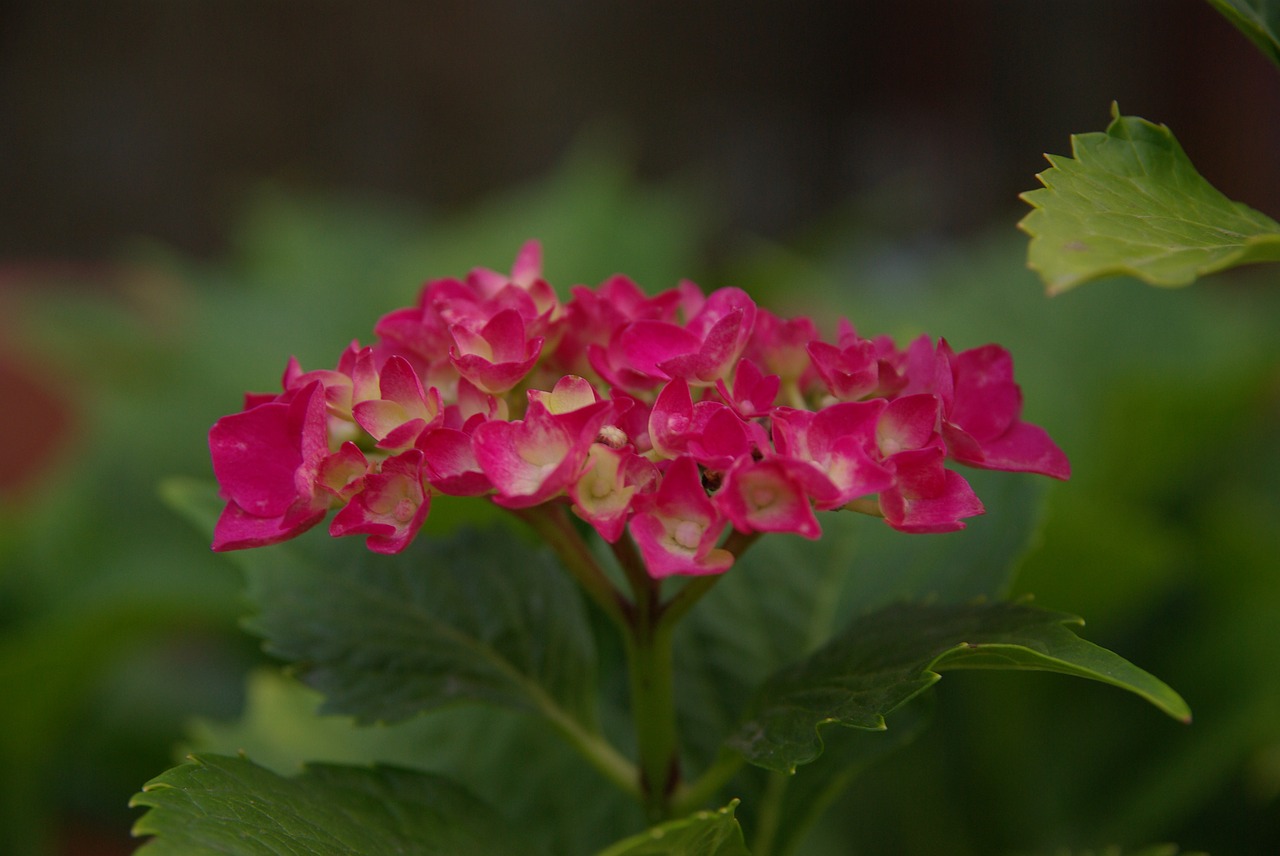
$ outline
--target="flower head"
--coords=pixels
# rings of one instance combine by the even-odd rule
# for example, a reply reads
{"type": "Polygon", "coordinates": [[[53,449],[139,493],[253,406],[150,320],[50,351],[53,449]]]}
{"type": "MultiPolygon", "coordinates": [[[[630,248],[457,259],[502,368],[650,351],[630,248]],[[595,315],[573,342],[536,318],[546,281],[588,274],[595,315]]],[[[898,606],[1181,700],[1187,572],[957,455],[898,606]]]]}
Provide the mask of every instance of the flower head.
{"type": "Polygon", "coordinates": [[[214,547],[222,551],[271,544],[299,535],[336,508],[331,535],[364,535],[371,550],[397,553],[416,537],[436,496],[482,496],[513,511],[551,503],[567,505],[606,541],[633,540],[651,576],[721,574],[735,561],[724,545],[727,533],[789,532],[813,539],[821,535],[821,513],[845,508],[874,513],[902,532],[953,531],[984,508],[968,483],[949,463],[1068,477],[1067,459],[1042,428],[1022,421],[1022,399],[1008,351],[994,344],[955,353],[945,341],[922,336],[901,350],[888,337],[863,338],[847,320],[838,324],[834,340],[824,340],[812,318],[777,316],[734,287],[705,292],[688,281],[650,298],[622,275],[593,288],[575,285],[563,304],[542,275],[541,248],[532,241],[521,249],[509,274],[478,267],[461,279],[438,279],[424,285],[416,305],[390,312],[377,323],[373,345],[349,344],[333,368],[307,371],[290,359],[278,394],[247,395],[243,411],[218,419],[208,438],[225,508],[215,530],[214,547]]]}

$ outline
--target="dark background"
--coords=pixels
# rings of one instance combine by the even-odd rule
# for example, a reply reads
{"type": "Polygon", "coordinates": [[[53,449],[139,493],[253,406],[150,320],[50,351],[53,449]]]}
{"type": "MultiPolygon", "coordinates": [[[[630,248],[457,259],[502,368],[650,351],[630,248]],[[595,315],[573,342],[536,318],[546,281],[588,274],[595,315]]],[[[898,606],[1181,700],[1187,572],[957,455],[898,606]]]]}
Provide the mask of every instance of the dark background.
{"type": "Polygon", "coordinates": [[[1248,42],[1201,0],[932,0],[928,2],[814,2],[527,0],[442,0],[420,3],[27,0],[0,4],[0,259],[101,258],[132,236],[144,234],[201,257],[218,253],[244,193],[265,179],[308,188],[385,192],[449,212],[490,191],[548,172],[583,133],[609,133],[625,143],[642,177],[691,177],[716,201],[721,235],[784,236],[850,198],[888,199],[882,217],[905,231],[957,234],[999,218],[1012,224],[1024,210],[1016,195],[1035,186],[1043,152],[1067,153],[1069,134],[1104,129],[1112,99],[1125,111],[1170,125],[1201,171],[1228,195],[1280,215],[1280,76],[1248,42]]]}

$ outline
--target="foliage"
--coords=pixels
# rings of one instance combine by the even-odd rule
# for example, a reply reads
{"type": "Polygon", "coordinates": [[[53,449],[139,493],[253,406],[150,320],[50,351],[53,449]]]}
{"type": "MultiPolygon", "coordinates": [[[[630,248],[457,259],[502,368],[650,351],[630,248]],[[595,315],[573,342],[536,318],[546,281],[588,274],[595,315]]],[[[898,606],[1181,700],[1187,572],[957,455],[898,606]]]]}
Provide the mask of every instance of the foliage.
{"type": "Polygon", "coordinates": [[[1280,4],[1273,0],[1209,0],[1210,4],[1247,36],[1272,62],[1280,66],[1280,4]]]}
{"type": "Polygon", "coordinates": [[[1037,176],[1046,187],[1022,195],[1034,209],[1019,225],[1031,235],[1028,264],[1040,274],[1051,293],[1060,293],[1088,280],[1129,274],[1157,286],[1183,286],[1201,276],[1251,262],[1280,261],[1280,223],[1222,195],[1197,173],[1170,130],[1135,117],[1123,116],[1113,106],[1113,120],[1105,132],[1072,136],[1072,158],[1048,157],[1053,168],[1037,176]]]}

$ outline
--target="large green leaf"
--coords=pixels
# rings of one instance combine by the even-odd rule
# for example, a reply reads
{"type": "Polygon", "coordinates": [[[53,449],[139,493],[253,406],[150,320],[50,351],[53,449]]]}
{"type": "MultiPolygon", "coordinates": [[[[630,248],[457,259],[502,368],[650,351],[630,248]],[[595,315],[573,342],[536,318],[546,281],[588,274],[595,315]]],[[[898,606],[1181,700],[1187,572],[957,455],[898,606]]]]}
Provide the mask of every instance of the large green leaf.
{"type": "Polygon", "coordinates": [[[1096,679],[1135,692],[1175,718],[1187,720],[1191,716],[1183,700],[1162,682],[1119,657],[1076,636],[1065,625],[1080,620],[1020,603],[995,603],[956,606],[909,604],[891,606],[855,621],[845,632],[805,660],[783,670],[768,681],[758,697],[753,714],[729,742],[753,764],[786,773],[818,757],[823,747],[818,727],[833,723],[861,729],[883,730],[886,715],[936,682],[941,670],[964,668],[1043,670],[1096,679]]]}
{"type": "Polygon", "coordinates": [[[192,762],[170,770],[149,782],[131,804],[151,809],[135,824],[134,834],[156,836],[139,851],[146,856],[202,856],[206,854],[241,856],[348,856],[355,854],[413,854],[417,856],[494,856],[532,853],[529,843],[510,829],[502,817],[467,791],[443,777],[391,767],[363,768],[315,764],[296,777],[285,778],[246,759],[212,755],[193,757],[192,762]]]}
{"type": "Polygon", "coordinates": [[[1207,0],[1210,4],[1229,20],[1254,43],[1274,63],[1280,66],[1280,3],[1275,0],[1207,0]]]}
{"type": "Polygon", "coordinates": [[[261,669],[250,677],[244,715],[234,723],[196,722],[182,754],[234,754],[243,751],[257,763],[284,775],[292,775],[305,764],[319,762],[364,765],[386,764],[427,770],[447,776],[501,809],[510,822],[544,850],[566,856],[584,856],[617,839],[623,832],[643,829],[647,823],[637,801],[622,790],[611,786],[543,720],[499,707],[470,705],[436,712],[393,725],[357,726],[350,717],[316,715],[323,700],[319,694],[275,670],[261,669]]]}
{"type": "Polygon", "coordinates": [[[1199,175],[1169,129],[1136,117],[1121,116],[1113,106],[1113,120],[1105,132],[1072,136],[1073,158],[1047,156],[1052,168],[1037,176],[1045,187],[1021,195],[1034,209],[1018,225],[1031,235],[1028,259],[1053,294],[1064,291],[1084,282],[1111,275],[1129,275],[1158,286],[1185,286],[1201,276],[1251,262],[1280,261],[1280,223],[1223,195],[1199,175]]]}
{"type": "Polygon", "coordinates": [[[700,811],[691,816],[667,822],[619,842],[600,852],[597,856],[750,856],[744,842],[741,830],[734,816],[735,802],[717,811],[700,811]]]}
{"type": "MultiPolygon", "coordinates": [[[[294,664],[305,681],[326,695],[325,712],[349,714],[364,722],[405,720],[426,710],[466,701],[480,701],[544,714],[564,727],[594,722],[594,643],[579,593],[546,550],[532,547],[509,529],[494,527],[483,532],[467,529],[445,538],[420,537],[402,553],[392,557],[368,552],[358,540],[336,541],[319,529],[287,544],[233,554],[248,570],[250,597],[260,610],[249,622],[251,630],[265,637],[269,651],[294,664]]],[[[212,487],[177,481],[167,488],[169,500],[208,528],[215,501],[212,487]]]]}

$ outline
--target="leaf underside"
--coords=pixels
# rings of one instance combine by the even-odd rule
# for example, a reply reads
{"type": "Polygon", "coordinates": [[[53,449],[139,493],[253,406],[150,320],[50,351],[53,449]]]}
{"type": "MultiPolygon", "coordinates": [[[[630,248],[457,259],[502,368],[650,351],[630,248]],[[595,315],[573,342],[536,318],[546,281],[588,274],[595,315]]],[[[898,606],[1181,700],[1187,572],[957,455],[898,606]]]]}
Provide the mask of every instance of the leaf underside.
{"type": "Polygon", "coordinates": [[[1036,176],[1044,186],[1020,196],[1034,208],[1018,225],[1031,236],[1027,260],[1053,295],[1100,277],[1127,275],[1157,286],[1186,286],[1201,276],[1248,263],[1280,260],[1280,223],[1221,194],[1198,173],[1168,128],[1136,117],[1121,116],[1113,106],[1113,120],[1105,132],[1072,135],[1072,158],[1048,155],[1052,168],[1036,176]]]}
{"type": "Polygon", "coordinates": [[[1066,627],[1080,619],[1020,603],[991,603],[954,606],[903,603],[864,616],[810,657],[779,672],[766,683],[753,706],[753,714],[729,741],[754,765],[786,773],[819,757],[823,748],[819,728],[831,724],[870,730],[885,729],[885,716],[935,683],[943,670],[969,668],[1051,671],[1105,682],[1138,694],[1178,720],[1190,720],[1185,702],[1167,685],[1113,653],[1078,637],[1066,627]]]}
{"type": "Polygon", "coordinates": [[[1280,0],[1209,0],[1210,4],[1252,41],[1273,63],[1280,67],[1280,0]]]}

